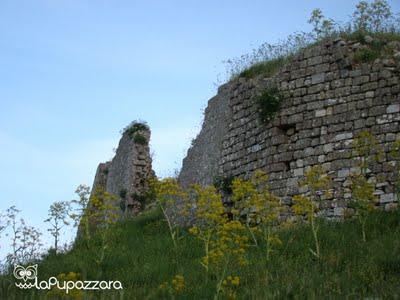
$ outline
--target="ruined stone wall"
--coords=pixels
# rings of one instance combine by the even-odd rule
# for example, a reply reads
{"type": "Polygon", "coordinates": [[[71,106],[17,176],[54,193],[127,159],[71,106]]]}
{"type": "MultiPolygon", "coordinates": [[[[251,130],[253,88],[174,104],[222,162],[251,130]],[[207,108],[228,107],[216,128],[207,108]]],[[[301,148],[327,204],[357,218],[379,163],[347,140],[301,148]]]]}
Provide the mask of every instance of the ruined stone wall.
{"type": "Polygon", "coordinates": [[[397,48],[397,58],[378,59],[369,63],[355,63],[354,54],[362,45],[339,39],[325,42],[307,49],[295,56],[292,62],[283,67],[276,75],[270,78],[258,77],[252,79],[238,78],[229,82],[215,98],[220,103],[210,103],[202,129],[184,161],[180,178],[187,186],[188,182],[210,184],[215,175],[249,177],[254,170],[259,169],[265,170],[269,174],[271,190],[283,199],[284,203],[290,205],[292,196],[300,193],[298,182],[302,177],[307,167],[318,164],[323,165],[333,179],[335,192],[332,199],[323,202],[323,212],[327,217],[342,216],[347,201],[350,197],[348,175],[355,170],[356,163],[352,156],[352,142],[355,135],[362,130],[368,130],[376,136],[385,150],[383,162],[375,165],[371,177],[379,178],[376,189],[381,205],[387,208],[394,206],[398,201],[393,193],[394,185],[394,175],[389,165],[390,157],[388,153],[391,142],[400,138],[400,87],[399,83],[400,63],[400,44],[393,43],[393,47],[397,48]],[[275,118],[267,124],[261,121],[255,99],[262,91],[271,86],[277,86],[283,95],[281,107],[275,118]],[[210,120],[218,119],[219,124],[223,124],[222,136],[215,138],[209,128],[214,126],[210,120]],[[220,151],[213,153],[205,152],[210,144],[220,151]],[[219,156],[208,160],[209,155],[219,156]],[[212,108],[218,106],[218,112],[212,108]]]}
{"type": "Polygon", "coordinates": [[[108,173],[109,172],[110,162],[105,162],[107,163],[100,163],[96,171],[95,178],[93,184],[93,190],[100,187],[101,188],[105,190],[106,190],[108,173]]]}
{"type": "MultiPolygon", "coordinates": [[[[122,206],[128,215],[130,214],[134,215],[138,213],[141,208],[140,201],[136,198],[146,192],[148,188],[148,183],[149,179],[155,176],[152,167],[152,160],[150,156],[150,151],[148,143],[143,144],[137,143],[126,131],[121,138],[115,155],[111,162],[104,163],[100,163],[98,167],[92,189],[93,192],[98,187],[102,187],[105,191],[114,195],[118,198],[118,206],[122,200],[122,206]],[[120,196],[124,193],[124,197],[120,196]]],[[[143,130],[139,133],[145,137],[148,142],[150,139],[150,130],[143,130]]]]}
{"type": "Polygon", "coordinates": [[[205,117],[201,131],[193,142],[191,147],[188,152],[186,157],[183,161],[182,168],[179,177],[180,182],[184,187],[188,187],[195,179],[197,183],[204,185],[211,185],[214,175],[218,173],[218,168],[219,160],[221,156],[223,139],[228,131],[228,122],[231,118],[231,111],[229,108],[229,98],[231,85],[228,84],[220,87],[216,96],[209,100],[208,105],[205,111],[205,117]]]}

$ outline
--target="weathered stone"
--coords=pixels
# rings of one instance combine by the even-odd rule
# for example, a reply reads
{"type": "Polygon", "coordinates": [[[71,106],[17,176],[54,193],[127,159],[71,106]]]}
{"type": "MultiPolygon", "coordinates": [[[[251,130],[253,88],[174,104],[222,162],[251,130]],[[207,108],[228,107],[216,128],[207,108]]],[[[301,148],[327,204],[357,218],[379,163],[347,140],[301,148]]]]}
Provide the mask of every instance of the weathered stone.
{"type": "Polygon", "coordinates": [[[319,110],[315,111],[315,117],[322,117],[326,116],[326,110],[324,109],[319,110]]]}
{"type": "Polygon", "coordinates": [[[389,114],[396,113],[400,112],[400,104],[391,104],[393,105],[389,105],[386,110],[387,113],[389,114]]]}
{"type": "Polygon", "coordinates": [[[318,73],[320,74],[316,74],[312,75],[312,76],[311,80],[312,84],[317,84],[323,82],[324,82],[325,78],[325,73],[318,73]]]}
{"type": "Polygon", "coordinates": [[[380,203],[384,203],[383,204],[394,202],[395,198],[395,195],[393,193],[383,194],[383,192],[380,196],[380,203]]]}
{"type": "Polygon", "coordinates": [[[350,170],[348,169],[342,169],[338,171],[338,177],[341,178],[348,177],[350,174],[350,170]]]}
{"type": "Polygon", "coordinates": [[[293,175],[297,177],[299,176],[303,176],[304,174],[304,169],[302,168],[298,168],[293,170],[293,175]]]}
{"type": "Polygon", "coordinates": [[[338,141],[339,141],[352,138],[353,137],[353,133],[349,132],[350,133],[343,133],[336,135],[335,140],[338,141]]]}
{"type": "MultiPolygon", "coordinates": [[[[328,171],[334,182],[335,193],[333,199],[325,199],[324,204],[325,216],[343,216],[347,201],[351,199],[349,175],[360,171],[353,156],[353,143],[355,135],[366,129],[375,135],[384,149],[386,160],[392,142],[400,137],[400,87],[399,73],[395,71],[398,66],[394,59],[379,60],[369,63],[353,64],[353,50],[345,40],[340,40],[329,47],[316,46],[305,50],[294,58],[292,62],[270,78],[256,77],[250,80],[245,78],[235,79],[225,85],[209,105],[201,131],[183,164],[180,180],[185,186],[190,183],[210,184],[214,176],[238,176],[248,178],[254,169],[262,169],[269,173],[272,192],[287,199],[296,194],[308,192],[303,188],[298,188],[295,184],[309,166],[320,164],[328,171]],[[258,108],[254,98],[273,85],[280,87],[283,96],[280,109],[272,120],[262,123],[259,118],[258,108]]],[[[394,182],[393,170],[386,162],[373,167],[368,172],[368,176],[384,175],[386,186],[376,186],[383,206],[391,204],[394,182]]]]}

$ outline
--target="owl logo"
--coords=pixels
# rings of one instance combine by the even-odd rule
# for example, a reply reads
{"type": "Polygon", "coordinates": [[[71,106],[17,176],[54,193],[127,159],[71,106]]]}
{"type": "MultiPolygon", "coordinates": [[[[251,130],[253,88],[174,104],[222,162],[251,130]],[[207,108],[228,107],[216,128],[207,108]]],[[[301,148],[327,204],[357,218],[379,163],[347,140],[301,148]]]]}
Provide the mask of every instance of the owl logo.
{"type": "Polygon", "coordinates": [[[37,264],[35,265],[26,267],[26,268],[20,265],[16,265],[15,264],[13,273],[15,278],[19,280],[23,280],[24,282],[25,283],[15,283],[17,287],[21,288],[22,289],[27,289],[31,288],[35,285],[34,284],[28,283],[25,281],[30,280],[35,280],[37,276],[37,269],[38,265],[37,264]]]}

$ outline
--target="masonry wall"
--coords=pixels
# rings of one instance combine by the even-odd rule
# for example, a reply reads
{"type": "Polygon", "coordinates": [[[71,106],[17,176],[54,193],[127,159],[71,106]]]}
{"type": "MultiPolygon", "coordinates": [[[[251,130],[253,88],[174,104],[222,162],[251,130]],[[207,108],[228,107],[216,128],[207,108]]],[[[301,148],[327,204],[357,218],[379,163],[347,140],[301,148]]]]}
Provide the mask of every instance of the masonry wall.
{"type": "Polygon", "coordinates": [[[193,142],[192,146],[188,151],[186,158],[183,161],[183,165],[179,177],[180,182],[184,187],[188,187],[191,183],[195,182],[203,185],[208,185],[212,184],[213,176],[218,173],[219,163],[222,153],[223,140],[228,132],[229,120],[233,117],[229,106],[229,98],[232,92],[230,83],[220,87],[216,96],[209,100],[208,105],[205,111],[205,117],[201,131],[193,142]]]}
{"type": "Polygon", "coordinates": [[[254,170],[259,169],[265,170],[269,174],[271,190],[283,199],[284,203],[291,205],[292,196],[301,193],[297,183],[302,177],[307,167],[318,164],[323,165],[333,179],[335,194],[323,203],[323,214],[329,217],[338,217],[343,215],[347,201],[350,197],[348,175],[356,170],[356,163],[352,156],[352,142],[355,135],[362,130],[368,130],[377,137],[385,151],[383,162],[374,166],[371,175],[371,180],[377,177],[376,192],[379,197],[380,205],[389,208],[397,205],[394,192],[394,173],[390,166],[389,148],[394,139],[400,139],[400,88],[399,84],[400,62],[400,44],[395,42],[391,46],[397,49],[397,58],[378,59],[370,63],[354,63],[354,52],[363,45],[336,38],[305,50],[297,55],[290,64],[286,65],[274,76],[270,78],[257,77],[252,79],[238,78],[228,83],[209,104],[202,130],[184,161],[179,179],[186,185],[190,183],[210,184],[216,175],[249,177],[254,170]],[[255,99],[262,91],[275,84],[284,95],[281,107],[275,118],[266,124],[261,121],[255,99]],[[221,128],[215,136],[211,128],[221,128]],[[217,151],[208,153],[210,145],[217,151]]]}
{"type": "MultiPolygon", "coordinates": [[[[140,195],[144,193],[148,190],[148,183],[149,179],[155,176],[152,166],[152,160],[150,156],[149,144],[139,144],[134,142],[133,138],[126,133],[124,133],[121,138],[114,157],[111,161],[99,164],[94,181],[92,191],[99,187],[103,188],[105,191],[114,195],[118,198],[117,205],[122,201],[127,215],[136,215],[141,209],[138,199],[135,199],[135,195],[140,195]],[[124,198],[120,198],[123,190],[125,194],[124,198]]],[[[150,139],[150,131],[144,130],[139,133],[144,136],[148,142],[150,139]]]]}

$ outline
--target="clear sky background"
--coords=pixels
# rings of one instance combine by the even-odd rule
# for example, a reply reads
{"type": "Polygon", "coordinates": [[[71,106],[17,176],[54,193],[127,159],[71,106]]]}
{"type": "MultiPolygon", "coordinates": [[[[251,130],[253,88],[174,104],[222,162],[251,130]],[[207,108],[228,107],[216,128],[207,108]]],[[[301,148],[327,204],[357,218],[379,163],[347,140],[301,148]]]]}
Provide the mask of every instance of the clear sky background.
{"type": "MultiPolygon", "coordinates": [[[[46,231],[45,219],[49,205],[54,201],[74,199],[74,190],[81,182],[91,186],[98,163],[110,160],[120,137],[120,130],[132,120],[139,119],[147,121],[152,129],[151,147],[154,154],[153,166],[158,176],[170,176],[179,168],[192,139],[200,129],[202,110],[216,91],[215,83],[225,79],[222,61],[248,52],[265,41],[274,42],[296,31],[309,30],[308,18],[313,8],[321,8],[327,17],[337,20],[347,20],[357,2],[352,0],[284,0],[280,1],[256,0],[147,1],[57,0],[0,0],[0,211],[16,204],[28,223],[46,231]]],[[[400,0],[389,1],[394,11],[400,11],[400,0]]],[[[8,250],[2,239],[0,253],[8,250]]],[[[73,234],[70,230],[63,241],[72,239],[73,234]]]]}

